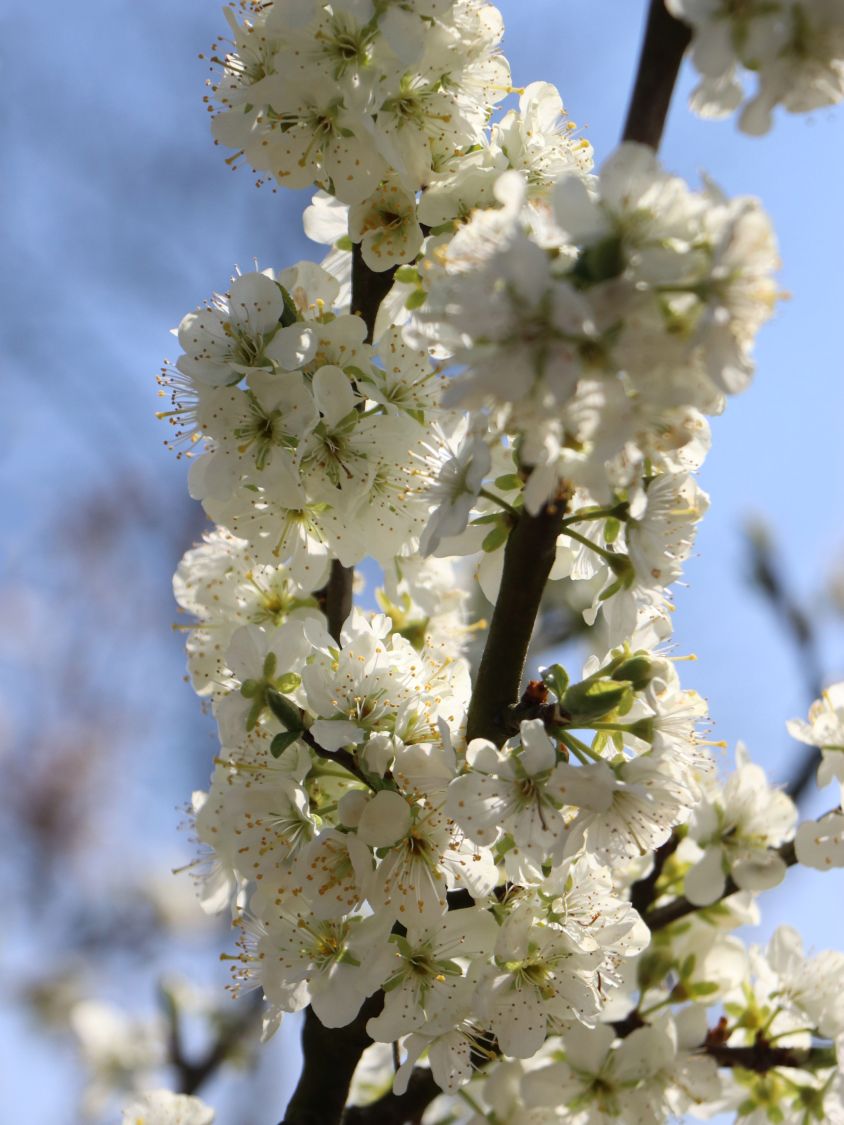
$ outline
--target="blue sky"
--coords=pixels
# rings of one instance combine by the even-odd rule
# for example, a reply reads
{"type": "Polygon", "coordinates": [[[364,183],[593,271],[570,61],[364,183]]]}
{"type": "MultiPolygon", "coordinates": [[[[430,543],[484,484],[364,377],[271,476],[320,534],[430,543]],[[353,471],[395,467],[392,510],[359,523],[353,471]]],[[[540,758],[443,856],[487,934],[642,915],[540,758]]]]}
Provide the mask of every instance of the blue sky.
{"type": "MultiPolygon", "coordinates": [[[[69,654],[81,651],[113,696],[116,711],[148,712],[134,734],[143,751],[122,771],[86,877],[117,850],[131,868],[156,855],[163,869],[184,861],[190,851],[175,808],[206,780],[212,745],[182,678],[181,640],[171,633],[170,573],[202,523],[187,501],[184,467],[163,449],[153,378],[163,357],[175,353],[169,329],[239,266],[283,266],[321,251],[306,242],[298,216],[308,197],[254,189],[247,171],[231,172],[211,143],[202,100],[206,64],[197,59],[224,25],[217,6],[204,1],[96,0],[73,6],[54,2],[0,15],[0,59],[8,95],[1,115],[7,138],[0,189],[7,255],[0,362],[7,403],[0,422],[0,488],[7,595],[2,607],[16,633],[0,647],[0,666],[13,690],[0,698],[0,732],[17,733],[38,702],[42,655],[60,633],[69,654]],[[129,480],[142,482],[144,518],[135,544],[103,578],[102,596],[55,594],[66,541],[57,531],[58,519],[74,528],[80,499],[93,489],[116,498],[129,480]],[[117,606],[126,612],[126,629],[99,641],[117,606]],[[144,588],[142,642],[133,635],[133,601],[144,588]]],[[[684,70],[662,150],[667,167],[695,182],[703,170],[731,194],[758,194],[774,219],[783,257],[782,287],[792,295],[759,337],[757,380],[714,424],[714,448],[700,477],[713,502],[675,604],[677,650],[697,654],[683,678],[708,697],[718,739],[744,740],[775,777],[787,775],[789,748],[783,720],[804,713],[807,703],[796,659],[742,574],[741,524],[752,513],[769,521],[799,593],[810,599],[844,552],[844,469],[840,249],[844,244],[842,110],[823,111],[806,118],[779,117],[770,137],[749,140],[728,123],[699,122],[684,107],[693,77],[684,70]]],[[[506,47],[517,86],[538,79],[553,81],[602,160],[619,137],[638,48],[644,0],[505,0],[506,47]]],[[[0,1122],[71,1123],[72,1076],[53,1043],[36,1045],[18,1018],[0,1018],[4,1059],[15,1059],[0,1095],[0,1122]]],[[[798,919],[810,945],[840,945],[841,877],[800,872],[765,900],[764,936],[780,921],[798,919]]],[[[11,910],[10,966],[36,964],[49,944],[34,929],[14,930],[23,913],[11,910]]],[[[844,629],[823,632],[824,665],[829,679],[844,678],[844,629]]],[[[826,809],[836,798],[820,795],[810,808],[826,809]]]]}

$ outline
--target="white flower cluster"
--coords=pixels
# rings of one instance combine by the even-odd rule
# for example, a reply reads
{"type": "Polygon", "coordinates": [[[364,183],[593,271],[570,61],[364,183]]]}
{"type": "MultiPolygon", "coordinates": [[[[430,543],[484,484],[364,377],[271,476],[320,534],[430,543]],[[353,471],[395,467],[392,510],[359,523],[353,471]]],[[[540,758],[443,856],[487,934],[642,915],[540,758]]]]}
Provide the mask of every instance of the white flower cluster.
{"type": "MultiPolygon", "coordinates": [[[[198,883],[207,910],[231,910],[239,933],[234,989],[261,987],[267,1002],[265,1034],[308,1005],[327,1028],[350,1024],[366,1005],[368,1035],[399,1052],[392,1087],[401,1094],[418,1062],[429,1065],[453,1122],[642,1122],[734,1104],[749,1121],[768,1105],[758,1064],[831,1121],[840,1110],[833,1041],[841,1034],[838,1005],[824,995],[837,955],[807,960],[788,937],[789,956],[748,954],[732,931],[754,918],[753,895],[780,882],[789,863],[835,843],[806,843],[793,806],[744,755],[722,785],[703,734],[708,709],[659,646],[669,633],[668,589],[679,577],[709,500],[694,479],[709,447],[708,416],[751,380],[753,338],[776,302],[774,235],[757,201],[690,189],[640,146],[623,145],[593,177],[590,148],[566,122],[557,90],[534,82],[497,121],[491,110],[511,90],[497,10],[479,0],[277,0],[227,12],[234,39],[215,89],[214,136],[286,186],[318,186],[306,229],[333,247],[324,262],[236,276],[228,290],[180,322],[181,357],[161,375],[173,408],[164,412],[191,453],[190,488],[216,526],[180,563],[174,591],[187,614],[190,677],[216,717],[220,744],[209,792],[194,794],[198,883]],[[551,578],[582,582],[588,623],[598,623],[580,680],[555,664],[501,709],[500,741],[472,737],[467,575],[495,602],[512,532],[553,511],[551,578]],[[377,612],[355,606],[342,622],[332,598],[338,571],[371,557],[383,568],[377,612]]],[[[834,692],[799,733],[831,755],[842,741],[834,692]]]]}
{"type": "Polygon", "coordinates": [[[164,412],[176,429],[176,440],[199,448],[190,471],[190,491],[217,524],[250,543],[252,556],[261,566],[287,563],[298,594],[322,585],[331,556],[350,566],[370,555],[385,565],[417,543],[429,512],[426,486],[448,443],[443,426],[454,428],[454,417],[439,407],[441,377],[426,355],[406,346],[399,328],[384,333],[376,348],[366,342],[367,329],[362,317],[333,311],[340,284],[317,265],[303,263],[276,274],[271,270],[236,277],[227,294],[182,319],[177,335],[185,353],[160,376],[172,399],[172,410],[164,412]]]}
{"type": "MultiPolygon", "coordinates": [[[[195,795],[196,831],[212,862],[202,884],[205,904],[215,910],[233,904],[243,934],[235,974],[239,986],[261,986],[271,1006],[266,1028],[274,1029],[283,1013],[311,1005],[326,1026],[342,1026],[354,1019],[366,997],[382,987],[386,995],[382,1013],[368,1022],[369,1034],[382,1042],[404,1039],[410,1066],[424,1049],[444,1060],[434,1074],[446,1090],[471,1078],[471,1048],[495,1041],[507,1056],[532,1057],[550,1035],[578,1022],[592,1027],[621,976],[621,964],[647,945],[648,932],[614,879],[610,865],[630,864],[666,841],[672,828],[688,818],[711,764],[695,733],[706,708],[694,693],[681,691],[671,661],[622,649],[576,684],[563,684],[561,668],[553,674],[559,701],[551,738],[542,719],[526,720],[502,750],[482,739],[465,744],[465,717],[470,691],[467,662],[424,643],[417,649],[386,615],[366,615],[355,609],[336,643],[315,615],[241,625],[231,635],[212,695],[222,746],[210,793],[195,795]]],[[[181,569],[181,581],[201,606],[224,564],[206,565],[226,541],[218,537],[190,554],[181,569]]],[[[406,577],[406,604],[423,596],[406,577]]]]}
{"type": "Polygon", "coordinates": [[[266,171],[285,187],[300,188],[315,182],[347,204],[359,204],[391,177],[413,193],[456,154],[473,146],[492,109],[510,90],[509,67],[497,48],[504,28],[499,11],[483,0],[427,0],[421,3],[400,3],[383,0],[300,0],[294,3],[245,4],[246,16],[240,23],[231,8],[226,10],[233,36],[232,49],[222,61],[222,76],[212,84],[213,97],[222,110],[212,121],[216,140],[242,153],[255,170],[266,171]]]}
{"type": "MultiPolygon", "coordinates": [[[[775,305],[776,247],[768,220],[754,199],[727,200],[711,186],[699,194],[662,170],[651,150],[629,143],[607,161],[595,183],[569,169],[548,191],[531,193],[523,172],[509,171],[495,181],[493,205],[482,206],[451,236],[431,241],[419,270],[424,302],[416,314],[417,332],[463,371],[449,380],[444,401],[473,409],[474,430],[510,450],[510,467],[497,465],[499,499],[535,514],[549,501],[566,500],[569,513],[554,578],[566,576],[592,583],[591,618],[603,606],[609,647],[630,636],[642,611],[666,618],[663,590],[678,578],[709,500],[689,474],[700,467],[710,443],[706,415],[722,411],[726,395],[743,390],[752,376],[752,339],[775,305]]],[[[492,482],[476,441],[445,467],[461,487],[462,510],[468,513],[472,493],[489,495],[492,482]]],[[[449,541],[440,553],[478,548],[471,535],[460,543],[449,541]]],[[[479,506],[476,516],[493,520],[494,508],[479,506]]],[[[423,540],[423,549],[439,549],[439,536],[423,540]]],[[[486,552],[502,546],[505,536],[485,542],[486,552]]]]}
{"type": "Polygon", "coordinates": [[[774,107],[781,105],[791,113],[806,113],[844,101],[844,10],[837,0],[665,0],[669,12],[693,27],[692,60],[702,79],[691,96],[691,108],[702,117],[723,118],[740,109],[739,126],[745,133],[757,135],[766,133],[771,128],[774,107]],[[743,80],[745,71],[755,73],[758,85],[753,96],[746,101],[743,80]]]}

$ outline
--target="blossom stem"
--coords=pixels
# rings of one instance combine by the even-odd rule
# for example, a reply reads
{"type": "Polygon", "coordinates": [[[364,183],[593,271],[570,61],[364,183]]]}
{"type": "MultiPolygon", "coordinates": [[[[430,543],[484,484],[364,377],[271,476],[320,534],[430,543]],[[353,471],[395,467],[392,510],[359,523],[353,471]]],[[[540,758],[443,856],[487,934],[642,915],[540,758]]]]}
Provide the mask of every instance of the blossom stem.
{"type": "Polygon", "coordinates": [[[609,560],[614,557],[613,553],[601,547],[586,537],[566,526],[561,527],[561,533],[585,546],[603,558],[609,560]]]}
{"type": "Polygon", "coordinates": [[[491,501],[515,518],[518,518],[521,514],[518,510],[502,498],[484,488],[480,488],[479,495],[491,501]]]}
{"type": "Polygon", "coordinates": [[[623,503],[610,508],[603,507],[579,510],[564,520],[561,526],[566,528],[575,523],[601,519],[622,518],[627,510],[627,504],[623,503]]]}

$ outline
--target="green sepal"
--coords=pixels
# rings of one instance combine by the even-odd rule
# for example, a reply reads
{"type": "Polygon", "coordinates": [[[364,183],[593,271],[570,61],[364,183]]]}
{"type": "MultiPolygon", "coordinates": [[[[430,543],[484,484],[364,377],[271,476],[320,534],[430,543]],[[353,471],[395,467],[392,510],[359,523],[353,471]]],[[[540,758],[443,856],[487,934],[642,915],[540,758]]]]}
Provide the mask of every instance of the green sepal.
{"type": "Polygon", "coordinates": [[[423,289],[420,288],[413,291],[407,298],[405,302],[405,308],[411,311],[421,307],[425,302],[428,293],[423,289]]]}
{"type": "Polygon", "coordinates": [[[277,282],[283,298],[283,311],[280,319],[282,327],[286,327],[299,322],[299,314],[295,304],[289,292],[284,286],[277,282]]]}
{"type": "Polygon", "coordinates": [[[558,700],[562,699],[566,692],[570,681],[568,674],[560,664],[554,664],[541,671],[541,677],[543,682],[554,694],[558,700]]]}
{"type": "Polygon", "coordinates": [[[279,758],[284,752],[288,748],[298,740],[300,732],[296,731],[286,731],[275,736],[270,745],[270,752],[273,758],[279,758]]]}

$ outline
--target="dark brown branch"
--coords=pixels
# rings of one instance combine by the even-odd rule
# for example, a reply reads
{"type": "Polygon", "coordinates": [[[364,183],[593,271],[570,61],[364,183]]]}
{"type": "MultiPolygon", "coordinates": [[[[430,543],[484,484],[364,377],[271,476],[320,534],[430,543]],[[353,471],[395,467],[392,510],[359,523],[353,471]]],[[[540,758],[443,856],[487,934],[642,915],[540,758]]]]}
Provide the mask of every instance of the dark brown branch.
{"type": "Polygon", "coordinates": [[[752,1046],[733,1047],[707,1043],[704,1052],[716,1060],[720,1066],[743,1069],[759,1073],[764,1073],[775,1068],[781,1067],[801,1069],[817,1069],[836,1066],[835,1047],[797,1048],[780,1046],[758,1039],[752,1046]]]}
{"type": "Polygon", "coordinates": [[[678,848],[680,841],[680,837],[676,832],[671,835],[667,841],[655,851],[652,869],[646,876],[632,884],[630,902],[640,915],[644,915],[652,905],[656,897],[656,885],[668,860],[678,848]]]}
{"type": "Polygon", "coordinates": [[[412,1071],[406,1092],[399,1096],[390,1091],[369,1105],[348,1107],[342,1118],[342,1125],[417,1125],[431,1101],[441,1093],[428,1068],[418,1067],[412,1071]]]}
{"type": "Polygon", "coordinates": [[[651,0],[637,74],[622,137],[623,141],[637,141],[657,150],[660,144],[676,80],[683,57],[691,39],[691,29],[669,14],[662,0],[651,0]]]}
{"type": "MultiPolygon", "coordinates": [[[[652,933],[661,929],[693,913],[706,908],[694,904],[684,897],[679,897],[662,906],[656,908],[644,914],[644,920],[652,933]]],[[[794,866],[797,862],[793,841],[780,846],[776,851],[788,866],[794,866]]],[[[717,901],[721,901],[740,890],[731,877],[728,877],[722,894],[717,901]]]]}
{"type": "Polygon", "coordinates": [[[535,517],[523,512],[511,531],[504,553],[504,565],[499,596],[494,609],[484,650],[479,667],[468,716],[467,739],[486,738],[500,746],[512,732],[508,724],[508,711],[519,703],[521,681],[528,650],[542,595],[555,557],[557,540],[566,508],[565,499],[547,504],[535,517]]]}
{"type": "Polygon", "coordinates": [[[353,599],[354,567],[345,567],[338,559],[332,560],[329,580],[325,588],[325,613],[330,634],[339,643],[341,630],[352,609],[353,599]]]}
{"type": "Polygon", "coordinates": [[[341,1120],[353,1075],[361,1055],[372,1041],[365,1029],[368,1019],[377,1015],[383,1004],[383,993],[379,992],[365,1002],[359,1014],[353,1022],[345,1027],[329,1029],[323,1026],[310,1007],[306,1010],[302,1035],[303,1067],[298,1083],[281,1125],[337,1125],[341,1120]]]}

